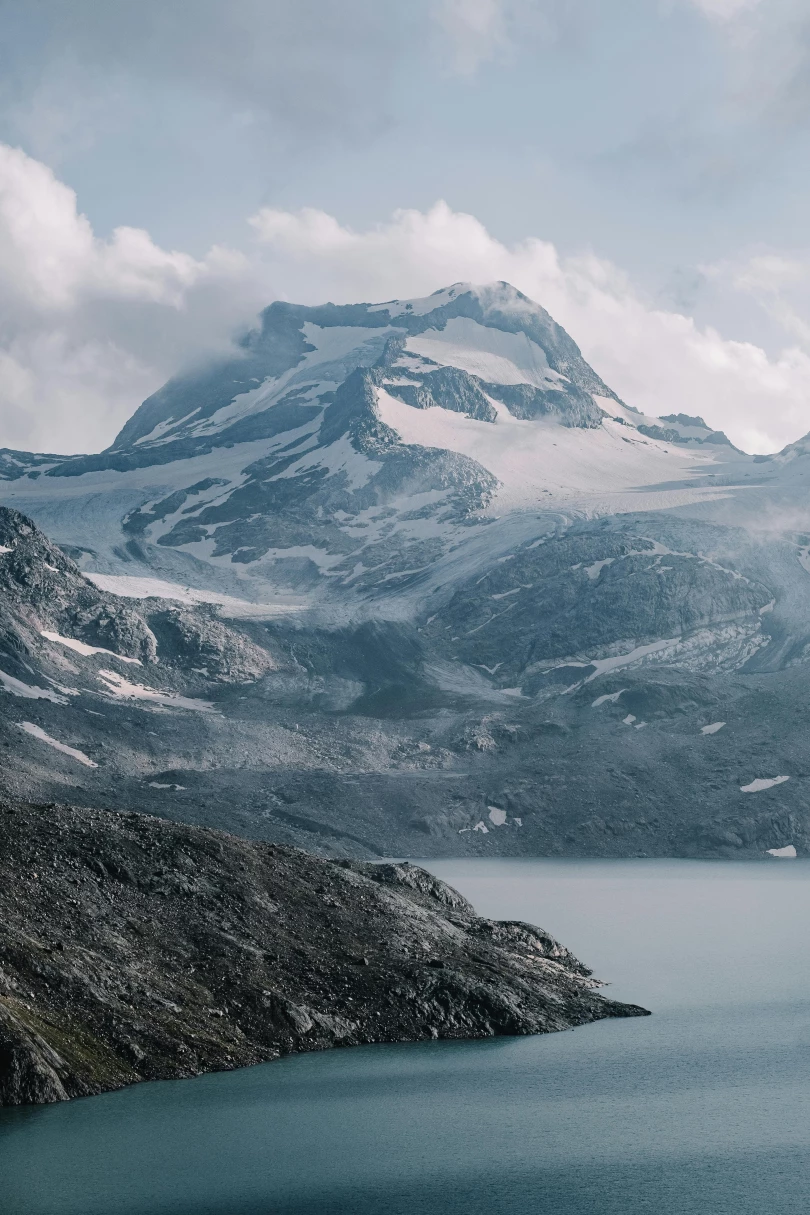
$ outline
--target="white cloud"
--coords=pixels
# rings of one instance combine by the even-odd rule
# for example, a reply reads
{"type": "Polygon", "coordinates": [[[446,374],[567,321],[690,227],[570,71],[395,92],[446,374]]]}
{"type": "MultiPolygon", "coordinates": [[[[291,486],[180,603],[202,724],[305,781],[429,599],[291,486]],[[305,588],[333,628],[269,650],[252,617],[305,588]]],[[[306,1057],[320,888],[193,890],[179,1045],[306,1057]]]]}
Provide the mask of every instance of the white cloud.
{"type": "Polygon", "coordinates": [[[0,144],[0,441],[3,445],[67,452],[92,449],[109,442],[137,404],[185,361],[226,345],[231,327],[249,316],[262,298],[254,289],[249,268],[242,255],[216,248],[200,261],[185,253],[163,250],[142,230],[118,227],[106,241],[95,236],[87,218],[78,212],[75,193],[56,178],[49,168],[16,149],[0,144]]]}
{"type": "Polygon", "coordinates": [[[719,262],[702,268],[706,277],[752,299],[775,323],[785,333],[791,336],[804,349],[810,351],[810,258],[809,251],[787,253],[778,250],[762,249],[736,259],[719,262]]]}
{"type": "Polygon", "coordinates": [[[810,357],[798,347],[791,347],[772,359],[757,345],[725,339],[711,328],[702,329],[688,316],[654,307],[616,266],[591,254],[563,259],[551,243],[531,238],[510,246],[497,241],[475,217],[454,212],[444,203],[438,203],[427,213],[410,210],[397,211],[390,221],[361,232],[351,231],[323,212],[310,209],[295,213],[264,209],[251,220],[272,261],[275,282],[283,295],[314,301],[327,296],[337,302],[424,294],[456,280],[485,281],[503,278],[546,307],[577,341],[588,361],[627,402],[652,415],[679,412],[704,415],[709,424],[726,431],[735,443],[750,451],[775,450],[810,430],[810,357]]]}
{"type": "Polygon", "coordinates": [[[209,273],[209,267],[186,254],[160,250],[143,230],[124,227],[116,229],[108,242],[95,238],[87,218],[77,212],[75,193],[57,179],[48,167],[16,149],[0,144],[0,272],[4,285],[4,302],[56,311],[76,307],[85,297],[102,295],[109,298],[146,300],[178,306],[189,287],[209,273]]]}

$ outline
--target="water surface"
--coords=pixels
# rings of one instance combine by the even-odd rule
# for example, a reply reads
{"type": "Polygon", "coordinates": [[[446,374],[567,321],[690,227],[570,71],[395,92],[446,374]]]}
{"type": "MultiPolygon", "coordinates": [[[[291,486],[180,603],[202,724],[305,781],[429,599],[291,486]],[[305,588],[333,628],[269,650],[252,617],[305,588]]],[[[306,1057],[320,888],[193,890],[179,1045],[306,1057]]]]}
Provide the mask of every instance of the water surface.
{"type": "Polygon", "coordinates": [[[467,893],[482,914],[530,920],[551,931],[611,982],[610,994],[643,1004],[656,1014],[651,1018],[611,1021],[545,1037],[339,1050],[200,1079],[135,1086],[123,1092],[46,1108],[0,1111],[0,1211],[10,1215],[423,1215],[806,1215],[810,1197],[810,862],[782,860],[755,864],[673,861],[466,860],[433,862],[428,867],[467,893]]]}

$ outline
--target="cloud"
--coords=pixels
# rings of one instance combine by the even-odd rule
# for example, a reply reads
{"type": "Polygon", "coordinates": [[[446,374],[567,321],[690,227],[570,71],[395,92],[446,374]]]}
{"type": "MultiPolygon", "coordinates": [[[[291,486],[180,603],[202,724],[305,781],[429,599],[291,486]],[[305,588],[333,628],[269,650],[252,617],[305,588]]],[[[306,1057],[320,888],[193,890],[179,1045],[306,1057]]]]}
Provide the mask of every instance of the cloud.
{"type": "Polygon", "coordinates": [[[767,129],[785,133],[810,124],[810,14],[805,0],[687,0],[721,31],[725,56],[725,101],[729,114],[743,120],[759,122],[767,129]]]}
{"type": "Polygon", "coordinates": [[[690,0],[694,7],[711,20],[719,22],[729,22],[742,15],[751,11],[757,7],[762,0],[690,0]]]}
{"type": "Polygon", "coordinates": [[[78,212],[75,192],[57,179],[49,168],[19,150],[0,144],[0,442],[8,446],[65,451],[88,450],[110,441],[140,400],[182,364],[227,347],[233,327],[248,318],[263,298],[245,258],[236,252],[214,248],[202,259],[158,247],[144,230],[118,227],[106,241],[96,237],[87,218],[78,212]]]}
{"type": "Polygon", "coordinates": [[[486,60],[491,58],[507,45],[506,15],[506,5],[503,0],[440,0],[434,11],[434,18],[440,30],[449,42],[453,52],[453,66],[460,74],[471,74],[486,60]]]}
{"type": "Polygon", "coordinates": [[[573,33],[581,33],[593,25],[600,0],[430,0],[430,10],[434,24],[451,52],[451,67],[460,75],[472,75],[487,61],[508,56],[528,43],[538,45],[564,40],[573,33]]]}
{"type": "Polygon", "coordinates": [[[129,84],[143,98],[145,86],[165,90],[167,103],[176,106],[183,91],[193,93],[207,107],[216,99],[248,121],[270,124],[274,131],[294,136],[373,130],[380,124],[380,102],[390,75],[390,62],[402,43],[402,26],[397,10],[370,0],[342,0],[338,5],[317,0],[183,0],[72,0],[68,6],[61,0],[0,0],[0,46],[7,96],[20,130],[38,130],[44,143],[68,127],[105,124],[97,99],[103,97],[107,108],[127,107],[129,84]]]}
{"type": "Polygon", "coordinates": [[[718,262],[704,267],[703,272],[706,279],[750,298],[785,333],[791,336],[806,352],[810,350],[810,251],[791,252],[764,248],[737,258],[718,262]]]}
{"type": "Polygon", "coordinates": [[[703,415],[712,426],[725,430],[736,444],[755,452],[775,450],[810,430],[810,358],[799,346],[790,346],[773,359],[754,343],[729,340],[711,328],[700,328],[691,317],[654,306],[616,266],[591,254],[564,258],[551,243],[532,238],[508,246],[494,238],[475,217],[453,211],[443,202],[425,212],[401,210],[390,221],[357,233],[340,225],[334,218],[312,208],[295,213],[264,208],[251,220],[273,266],[273,279],[281,294],[315,302],[326,295],[337,302],[426,294],[449,282],[505,279],[545,306],[576,340],[590,363],[629,404],[654,415],[678,412],[703,415]]]}
{"type": "Polygon", "coordinates": [[[5,281],[6,305],[58,311],[75,306],[88,296],[99,295],[121,299],[143,299],[177,305],[189,287],[208,271],[204,265],[186,254],[159,250],[144,231],[127,227],[116,228],[109,241],[96,240],[86,217],[77,213],[75,193],[56,178],[49,168],[18,149],[0,145],[0,273],[5,281]]]}

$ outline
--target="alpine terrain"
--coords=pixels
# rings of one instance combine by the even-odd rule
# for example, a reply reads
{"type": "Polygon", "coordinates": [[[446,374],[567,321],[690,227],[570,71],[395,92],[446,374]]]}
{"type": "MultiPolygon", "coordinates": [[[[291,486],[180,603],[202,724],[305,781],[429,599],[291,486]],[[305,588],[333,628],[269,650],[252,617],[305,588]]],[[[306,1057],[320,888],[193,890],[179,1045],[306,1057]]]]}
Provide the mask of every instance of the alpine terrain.
{"type": "Polygon", "coordinates": [[[505,283],[456,284],[424,299],[317,308],[274,302],[231,357],[169,382],[140,407],[108,450],[80,457],[0,451],[0,731],[7,797],[132,810],[339,856],[490,854],[737,855],[810,851],[809,772],[805,755],[810,647],[810,437],[771,457],[748,457],[691,412],[648,418],[617,397],[547,312],[505,283]]]}

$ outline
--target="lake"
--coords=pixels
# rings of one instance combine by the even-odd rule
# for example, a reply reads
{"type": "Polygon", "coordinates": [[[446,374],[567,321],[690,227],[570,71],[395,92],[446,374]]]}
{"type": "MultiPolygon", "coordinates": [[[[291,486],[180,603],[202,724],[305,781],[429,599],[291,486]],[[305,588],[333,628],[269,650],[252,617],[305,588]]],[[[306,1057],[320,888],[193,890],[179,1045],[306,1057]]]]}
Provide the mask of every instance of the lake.
{"type": "Polygon", "coordinates": [[[631,860],[462,860],[426,863],[470,898],[481,914],[540,923],[611,983],[608,993],[652,1009],[651,1018],[609,1021],[545,1037],[344,1049],[192,1080],[139,1085],[119,1093],[43,1108],[0,1111],[0,1210],[3,1215],[533,1215],[802,1215],[810,1208],[810,862],[791,860],[750,863],[631,860]]]}

